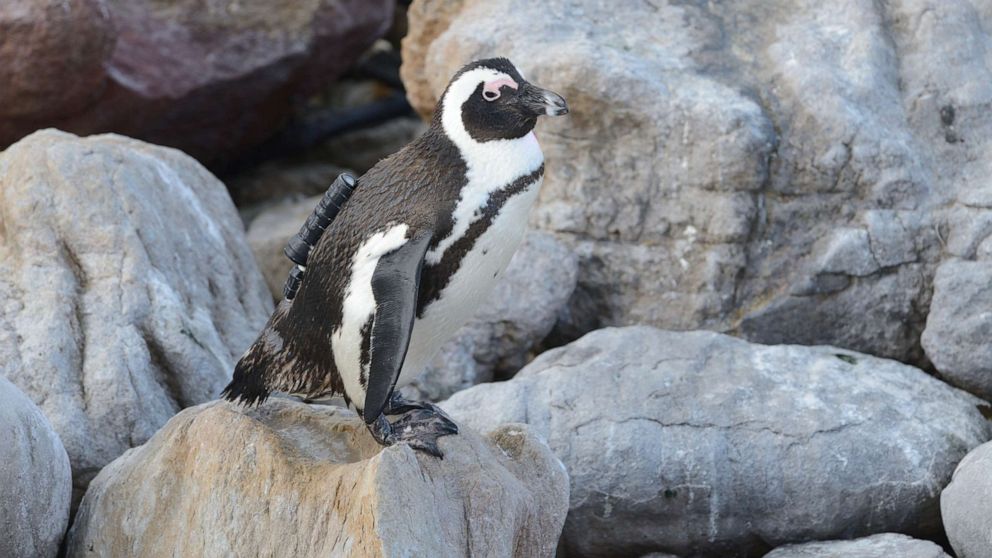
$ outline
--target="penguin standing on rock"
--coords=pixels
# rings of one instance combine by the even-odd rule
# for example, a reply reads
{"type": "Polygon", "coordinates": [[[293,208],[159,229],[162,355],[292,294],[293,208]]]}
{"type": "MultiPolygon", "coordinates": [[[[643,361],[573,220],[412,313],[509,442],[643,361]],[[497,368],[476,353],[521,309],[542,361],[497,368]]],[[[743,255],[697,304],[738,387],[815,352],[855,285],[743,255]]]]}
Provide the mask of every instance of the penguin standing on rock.
{"type": "Polygon", "coordinates": [[[509,60],[497,58],[469,63],[453,77],[437,105],[429,131],[357,179],[339,178],[300,234],[311,233],[306,243],[292,243],[286,252],[299,264],[287,284],[287,298],[280,303],[260,335],[237,364],[233,379],[222,395],[230,400],[255,405],[277,390],[312,399],[339,393],[363,418],[373,436],[382,446],[405,442],[420,450],[441,458],[437,438],[457,433],[457,426],[433,404],[404,400],[394,389],[415,379],[439,348],[474,314],[481,301],[488,296],[520,243],[543,177],[543,156],[533,131],[538,116],[568,113],[563,97],[527,82],[509,60]]]}

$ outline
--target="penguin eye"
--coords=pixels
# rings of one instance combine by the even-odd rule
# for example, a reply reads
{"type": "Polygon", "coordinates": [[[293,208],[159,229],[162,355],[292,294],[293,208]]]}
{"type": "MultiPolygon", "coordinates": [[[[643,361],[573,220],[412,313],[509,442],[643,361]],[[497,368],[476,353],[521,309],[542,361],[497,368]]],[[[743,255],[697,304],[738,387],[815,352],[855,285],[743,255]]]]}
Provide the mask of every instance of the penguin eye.
{"type": "Polygon", "coordinates": [[[488,82],[484,82],[482,95],[484,99],[489,102],[495,101],[501,97],[502,93],[501,91],[503,87],[508,87],[512,90],[516,90],[519,86],[518,83],[509,77],[503,76],[488,82]]]}

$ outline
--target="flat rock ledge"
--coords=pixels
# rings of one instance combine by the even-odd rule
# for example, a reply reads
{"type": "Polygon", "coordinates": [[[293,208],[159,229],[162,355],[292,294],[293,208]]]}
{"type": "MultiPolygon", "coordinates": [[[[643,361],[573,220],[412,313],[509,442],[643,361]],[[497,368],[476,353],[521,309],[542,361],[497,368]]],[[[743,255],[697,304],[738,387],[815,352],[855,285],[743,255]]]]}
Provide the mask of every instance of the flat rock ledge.
{"type": "Polygon", "coordinates": [[[567,472],[545,443],[525,425],[506,425],[483,437],[468,429],[442,440],[443,461],[420,454],[404,444],[380,450],[357,416],[342,408],[308,405],[289,399],[276,399],[249,411],[224,402],[208,403],[180,412],[144,446],[132,449],[103,469],[90,485],[69,535],[67,556],[339,556],[553,556],[568,508],[569,487],[567,472]]]}
{"type": "MultiPolygon", "coordinates": [[[[571,505],[561,541],[569,557],[604,558],[662,553],[695,558],[749,558],[785,544],[850,539],[891,531],[925,539],[941,536],[940,492],[965,454],[992,438],[989,404],[905,364],[831,347],[766,346],[711,332],[673,332],[639,326],[603,329],[541,355],[509,381],[482,384],[455,394],[441,406],[462,424],[484,433],[505,423],[529,423],[566,465],[571,481],[571,505]]],[[[956,498],[945,489],[944,509],[956,498]]],[[[952,486],[964,480],[962,464],[952,486]]]]}
{"type": "Polygon", "coordinates": [[[885,533],[851,540],[815,542],[779,547],[763,558],[837,558],[841,557],[866,558],[950,558],[941,547],[930,541],[915,539],[906,535],[891,533],[885,533]]]}

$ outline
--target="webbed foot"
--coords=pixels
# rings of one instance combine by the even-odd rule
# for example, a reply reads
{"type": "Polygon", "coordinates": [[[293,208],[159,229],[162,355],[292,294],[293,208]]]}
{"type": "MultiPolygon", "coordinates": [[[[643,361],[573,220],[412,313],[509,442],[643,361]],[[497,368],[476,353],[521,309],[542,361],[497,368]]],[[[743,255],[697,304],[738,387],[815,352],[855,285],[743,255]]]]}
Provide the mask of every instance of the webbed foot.
{"type": "Polygon", "coordinates": [[[426,410],[438,415],[451,422],[450,417],[440,408],[433,403],[409,400],[401,396],[398,392],[394,392],[387,403],[383,413],[389,416],[393,416],[407,413],[414,410],[426,410]]]}
{"type": "Polygon", "coordinates": [[[367,425],[373,437],[382,445],[387,446],[405,442],[415,449],[443,459],[443,453],[437,445],[438,438],[459,433],[457,425],[432,404],[433,409],[427,408],[413,408],[396,421],[391,423],[386,418],[385,414],[381,414],[376,420],[367,425]]]}

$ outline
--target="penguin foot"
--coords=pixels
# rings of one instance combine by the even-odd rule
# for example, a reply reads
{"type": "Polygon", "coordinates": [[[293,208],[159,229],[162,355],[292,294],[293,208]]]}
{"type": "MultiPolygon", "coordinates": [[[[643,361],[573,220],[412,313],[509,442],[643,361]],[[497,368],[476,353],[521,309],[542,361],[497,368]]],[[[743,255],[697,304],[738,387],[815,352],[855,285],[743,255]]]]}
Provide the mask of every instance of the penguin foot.
{"type": "Polygon", "coordinates": [[[441,409],[432,403],[409,400],[403,397],[398,392],[394,392],[387,403],[383,413],[389,416],[401,415],[414,410],[426,410],[438,415],[450,421],[450,417],[441,409]]]}
{"type": "Polygon", "coordinates": [[[389,446],[399,443],[407,443],[414,449],[434,456],[443,459],[443,453],[437,445],[438,438],[458,433],[458,427],[451,419],[438,412],[424,408],[410,410],[392,424],[387,420],[385,414],[381,414],[377,419],[368,425],[369,430],[375,439],[383,446],[389,446]]]}

